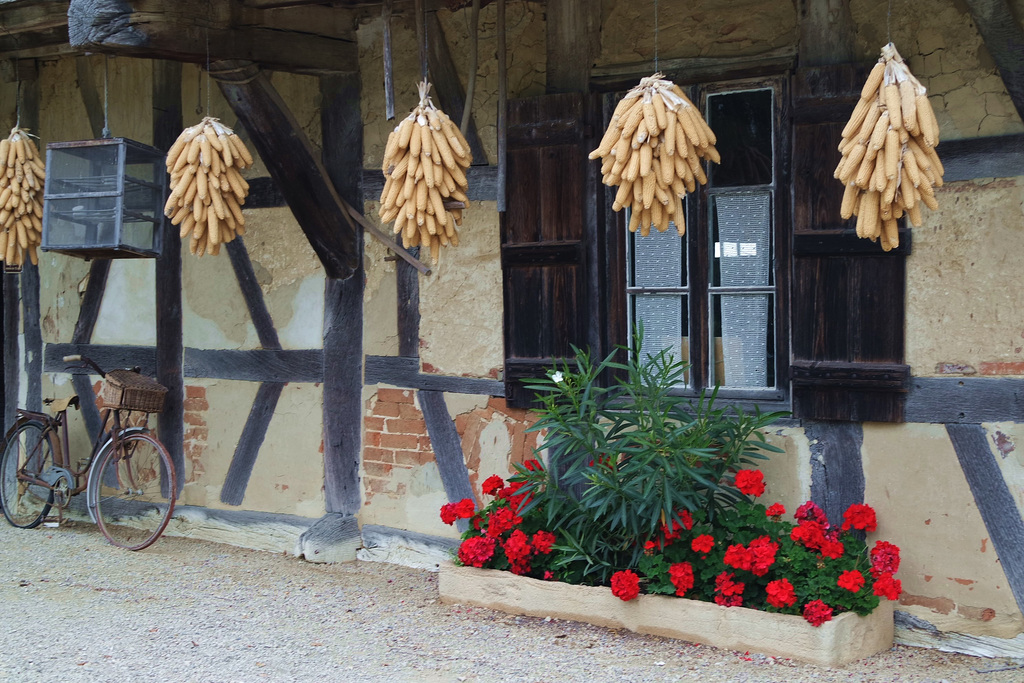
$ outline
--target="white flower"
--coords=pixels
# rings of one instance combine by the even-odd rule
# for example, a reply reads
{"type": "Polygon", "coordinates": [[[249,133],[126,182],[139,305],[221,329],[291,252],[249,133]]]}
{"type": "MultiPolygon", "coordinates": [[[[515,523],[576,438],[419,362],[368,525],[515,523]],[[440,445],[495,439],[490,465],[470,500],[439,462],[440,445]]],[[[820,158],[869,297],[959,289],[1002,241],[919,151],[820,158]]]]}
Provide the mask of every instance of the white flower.
{"type": "Polygon", "coordinates": [[[562,371],[557,371],[551,375],[551,379],[556,383],[561,383],[564,378],[562,371]]]}

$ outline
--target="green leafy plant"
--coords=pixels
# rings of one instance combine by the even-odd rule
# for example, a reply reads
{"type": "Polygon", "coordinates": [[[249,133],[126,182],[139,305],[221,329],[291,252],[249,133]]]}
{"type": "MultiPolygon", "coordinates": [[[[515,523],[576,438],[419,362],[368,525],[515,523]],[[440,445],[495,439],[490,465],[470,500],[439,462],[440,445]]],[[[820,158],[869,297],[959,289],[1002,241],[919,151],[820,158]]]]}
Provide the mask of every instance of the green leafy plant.
{"type": "Polygon", "coordinates": [[[635,335],[634,348],[624,363],[614,361],[615,353],[596,364],[588,352],[575,349],[575,363],[566,364],[528,386],[539,396],[538,421],[529,429],[545,433],[542,448],[548,451],[551,465],[545,470],[520,471],[518,478],[533,498],[530,506],[544,506],[549,526],[558,528],[567,550],[561,557],[559,569],[566,580],[603,583],[619,568],[635,565],[646,541],[663,525],[679,521],[679,511],[700,512],[712,520],[745,498],[731,482],[731,472],[780,450],[766,441],[762,431],[783,413],[747,413],[736,407],[717,408],[716,391],[693,400],[677,392],[687,367],[664,350],[654,354],[641,354],[642,330],[635,335]],[[599,380],[610,369],[621,377],[611,386],[602,386],[599,380]]]}
{"type": "Polygon", "coordinates": [[[781,519],[785,511],[779,502],[767,507],[755,501],[765,490],[763,474],[750,466],[781,450],[767,442],[762,430],[783,415],[716,406],[717,391],[689,400],[676,391],[687,367],[673,360],[667,351],[641,356],[642,330],[626,363],[616,363],[613,355],[596,364],[585,351],[575,350],[575,360],[529,386],[539,395],[538,420],[530,430],[543,432],[548,467],[538,458],[518,467],[508,483],[494,475],[483,483],[483,493],[494,498],[479,511],[470,498],[441,507],[441,520],[450,525],[460,518],[470,520],[455,560],[462,565],[503,570],[526,576],[578,584],[607,585],[622,600],[632,600],[642,592],[667,594],[802,616],[816,627],[844,610],[867,615],[882,598],[899,598],[899,547],[880,540],[869,553],[863,535],[876,529],[875,511],[863,503],[850,506],[840,527],[833,527],[815,504],[808,501],[795,512],[796,524],[781,519]],[[606,387],[598,379],[611,370],[622,379],[606,387]]]}

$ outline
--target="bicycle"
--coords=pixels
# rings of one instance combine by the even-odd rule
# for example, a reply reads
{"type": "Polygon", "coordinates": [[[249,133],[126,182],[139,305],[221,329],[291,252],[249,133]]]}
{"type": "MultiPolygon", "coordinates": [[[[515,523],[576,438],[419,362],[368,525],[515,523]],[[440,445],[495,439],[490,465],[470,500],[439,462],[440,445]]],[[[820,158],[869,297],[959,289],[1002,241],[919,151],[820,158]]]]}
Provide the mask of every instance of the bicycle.
{"type": "Polygon", "coordinates": [[[67,410],[72,407],[79,409],[79,396],[45,400],[53,415],[19,409],[16,420],[5,435],[0,463],[0,505],[9,523],[18,528],[34,528],[44,522],[55,527],[64,521],[64,509],[71,509],[71,498],[85,490],[88,515],[113,545],[130,550],[140,550],[149,546],[163,533],[173,512],[177,490],[177,476],[167,450],[147,426],[148,413],[161,412],[166,389],[153,380],[139,374],[138,369],[104,371],[89,358],[77,355],[64,357],[65,363],[82,362],[79,368],[92,367],[104,380],[100,395],[103,410],[101,427],[88,458],[74,465],[68,439],[67,410]],[[57,510],[57,522],[47,516],[55,506],[57,510]],[[140,418],[142,424],[131,424],[140,418]]]}

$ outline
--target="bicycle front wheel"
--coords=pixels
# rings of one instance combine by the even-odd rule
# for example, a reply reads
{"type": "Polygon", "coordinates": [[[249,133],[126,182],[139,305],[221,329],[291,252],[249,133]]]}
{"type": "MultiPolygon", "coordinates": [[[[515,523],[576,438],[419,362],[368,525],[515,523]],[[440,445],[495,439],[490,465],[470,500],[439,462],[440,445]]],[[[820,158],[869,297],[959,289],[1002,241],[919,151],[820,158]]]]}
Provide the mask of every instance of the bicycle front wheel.
{"type": "Polygon", "coordinates": [[[53,465],[53,453],[48,436],[44,434],[44,424],[32,420],[19,425],[7,438],[0,463],[0,505],[7,520],[15,527],[30,528],[38,526],[49,511],[53,502],[53,489],[42,481],[42,477],[53,465]]]}
{"type": "Polygon", "coordinates": [[[91,485],[88,497],[95,511],[100,530],[112,544],[130,550],[141,550],[152,544],[163,532],[173,512],[177,486],[175,470],[166,449],[155,437],[145,431],[123,436],[109,443],[98,457],[95,466],[100,469],[90,477],[91,485]]]}

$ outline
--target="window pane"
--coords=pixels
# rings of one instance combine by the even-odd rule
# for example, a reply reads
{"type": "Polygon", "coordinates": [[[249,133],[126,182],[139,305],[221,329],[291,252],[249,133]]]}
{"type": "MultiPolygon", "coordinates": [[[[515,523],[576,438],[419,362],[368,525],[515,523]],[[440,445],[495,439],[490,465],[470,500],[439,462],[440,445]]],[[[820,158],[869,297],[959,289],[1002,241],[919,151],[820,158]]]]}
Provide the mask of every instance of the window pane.
{"type": "Polygon", "coordinates": [[[713,308],[715,336],[713,354],[713,372],[716,384],[729,387],[766,388],[775,386],[773,295],[765,294],[713,294],[713,308]]]}
{"type": "Polygon", "coordinates": [[[761,286],[773,284],[771,230],[771,197],[769,193],[712,196],[712,209],[710,213],[714,246],[712,282],[713,286],[761,286]]]}
{"type": "Polygon", "coordinates": [[[721,165],[710,164],[710,185],[716,187],[770,184],[773,178],[772,90],[767,90],[750,91],[709,95],[707,99],[708,121],[717,138],[716,147],[721,155],[721,165]]]}
{"type": "MultiPolygon", "coordinates": [[[[667,348],[675,360],[689,362],[687,297],[670,295],[637,295],[634,299],[634,324],[643,324],[644,332],[643,345],[640,352],[642,358],[646,355],[654,355],[667,348]]],[[[684,378],[689,382],[689,372],[684,378]]]]}
{"type": "Polygon", "coordinates": [[[684,251],[685,239],[680,237],[673,224],[669,229],[662,233],[653,230],[647,237],[642,237],[634,233],[630,234],[633,258],[633,281],[631,285],[637,287],[680,287],[686,285],[686,263],[684,251]]]}

